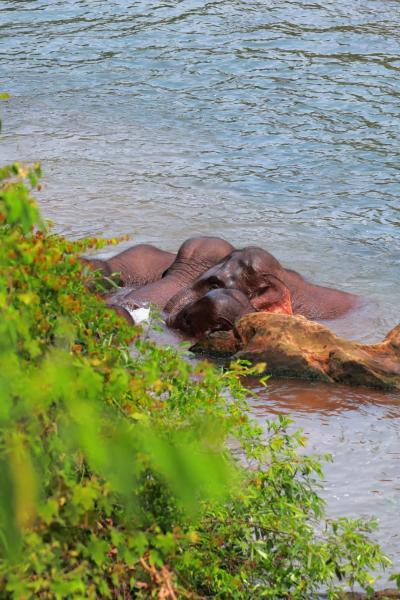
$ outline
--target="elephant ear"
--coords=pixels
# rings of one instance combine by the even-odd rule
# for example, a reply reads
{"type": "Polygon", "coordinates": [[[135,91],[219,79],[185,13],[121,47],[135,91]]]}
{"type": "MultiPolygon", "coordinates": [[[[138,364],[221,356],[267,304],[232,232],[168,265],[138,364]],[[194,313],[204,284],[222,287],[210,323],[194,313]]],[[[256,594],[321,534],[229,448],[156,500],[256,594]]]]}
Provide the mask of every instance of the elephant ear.
{"type": "Polygon", "coordinates": [[[250,301],[252,305],[256,310],[266,312],[280,312],[293,315],[290,292],[286,285],[278,278],[271,274],[262,274],[259,279],[257,287],[253,292],[250,298],[250,301]]]}

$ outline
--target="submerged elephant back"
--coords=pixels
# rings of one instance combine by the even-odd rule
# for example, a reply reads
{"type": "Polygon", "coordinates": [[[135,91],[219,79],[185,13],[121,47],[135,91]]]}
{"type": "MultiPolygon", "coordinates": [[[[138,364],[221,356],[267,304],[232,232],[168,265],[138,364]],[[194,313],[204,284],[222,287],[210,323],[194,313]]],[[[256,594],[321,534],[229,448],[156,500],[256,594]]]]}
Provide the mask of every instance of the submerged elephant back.
{"type": "Polygon", "coordinates": [[[129,286],[137,288],[161,279],[162,276],[175,260],[176,255],[170,252],[165,251],[149,244],[138,244],[127,249],[108,259],[103,259],[87,257],[81,257],[82,262],[94,270],[100,271],[105,278],[105,281],[112,276],[114,281],[123,286],[129,286]]]}
{"type": "Polygon", "coordinates": [[[164,273],[173,263],[176,257],[173,253],[162,250],[149,244],[138,244],[118,254],[107,261],[111,272],[120,273],[120,280],[122,285],[127,285],[139,287],[152,283],[160,279],[164,273]]]}
{"type": "Polygon", "coordinates": [[[186,288],[200,275],[232,252],[233,246],[221,238],[202,236],[195,238],[191,238],[185,241],[179,249],[176,257],[161,279],[130,292],[123,297],[123,302],[133,308],[144,306],[152,304],[163,310],[172,298],[186,288]]]}

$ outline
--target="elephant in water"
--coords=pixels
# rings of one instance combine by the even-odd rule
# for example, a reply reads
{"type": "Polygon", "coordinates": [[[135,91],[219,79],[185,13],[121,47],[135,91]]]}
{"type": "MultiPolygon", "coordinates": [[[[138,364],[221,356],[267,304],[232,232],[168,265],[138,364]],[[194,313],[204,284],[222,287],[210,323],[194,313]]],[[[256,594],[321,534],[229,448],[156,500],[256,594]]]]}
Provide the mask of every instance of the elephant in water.
{"type": "Polygon", "coordinates": [[[108,306],[120,306],[132,310],[151,304],[155,305],[162,311],[170,298],[189,286],[202,273],[221,261],[233,251],[233,246],[221,238],[215,237],[203,236],[188,239],[180,247],[175,259],[159,280],[155,281],[137,289],[128,289],[119,291],[108,299],[108,306]]]}
{"type": "Polygon", "coordinates": [[[197,300],[187,305],[171,320],[167,319],[167,324],[173,328],[178,329],[185,334],[192,338],[198,338],[209,334],[215,331],[220,331],[233,329],[236,320],[248,313],[256,311],[245,294],[235,289],[216,289],[209,292],[197,300]]]}
{"type": "Polygon", "coordinates": [[[268,252],[258,247],[245,247],[247,248],[232,251],[230,255],[203,273],[189,285],[177,293],[166,303],[165,310],[170,316],[168,322],[172,327],[178,317],[178,313],[187,305],[199,299],[212,290],[220,288],[237,289],[245,294],[256,311],[281,312],[288,314],[298,314],[311,319],[333,319],[343,315],[360,304],[360,298],[356,295],[331,288],[313,284],[304,280],[302,276],[294,271],[286,269],[268,252]]]}
{"type": "Polygon", "coordinates": [[[117,281],[120,285],[133,287],[137,288],[158,280],[162,277],[163,273],[171,266],[175,259],[176,255],[170,252],[164,251],[156,247],[149,244],[138,244],[123,251],[109,259],[87,258],[81,258],[82,262],[94,270],[100,270],[105,277],[109,277],[114,273],[119,274],[117,281]]]}

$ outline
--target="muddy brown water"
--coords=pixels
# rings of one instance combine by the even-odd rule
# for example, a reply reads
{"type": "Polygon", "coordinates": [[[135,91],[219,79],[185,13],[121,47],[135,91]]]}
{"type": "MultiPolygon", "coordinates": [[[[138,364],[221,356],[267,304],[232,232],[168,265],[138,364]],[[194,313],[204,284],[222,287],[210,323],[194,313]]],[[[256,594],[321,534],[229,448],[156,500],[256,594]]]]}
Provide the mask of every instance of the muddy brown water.
{"type": "MultiPolygon", "coordinates": [[[[400,172],[400,3],[396,0],[329,0],[323,3],[277,0],[268,4],[257,0],[93,1],[4,0],[0,4],[0,87],[11,94],[11,101],[2,104],[1,164],[14,160],[42,160],[45,187],[38,197],[44,214],[53,220],[56,230],[74,239],[87,235],[131,235],[134,242],[150,242],[174,251],[182,240],[194,234],[221,235],[235,245],[259,244],[313,281],[358,293],[368,299],[362,310],[329,324],[337,333],[365,342],[377,341],[400,321],[399,303],[400,291],[400,172]]],[[[251,404],[254,416],[261,421],[280,412],[289,413],[309,436],[310,450],[333,453],[335,463],[327,465],[324,492],[330,515],[376,515],[381,527],[375,536],[400,567],[399,511],[400,487],[400,395],[291,381],[271,381],[266,391],[255,390],[251,404]]]]}

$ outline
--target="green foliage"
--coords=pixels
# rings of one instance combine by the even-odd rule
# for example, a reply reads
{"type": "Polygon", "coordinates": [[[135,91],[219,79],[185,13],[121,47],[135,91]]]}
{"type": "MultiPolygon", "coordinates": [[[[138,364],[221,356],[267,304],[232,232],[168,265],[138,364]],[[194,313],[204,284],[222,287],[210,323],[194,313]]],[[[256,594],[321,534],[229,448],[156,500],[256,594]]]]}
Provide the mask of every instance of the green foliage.
{"type": "Polygon", "coordinates": [[[27,185],[37,187],[41,168],[15,164],[0,170],[0,479],[0,597],[23,598],[186,598],[210,597],[229,598],[311,598],[323,584],[335,598],[338,580],[344,584],[358,583],[368,590],[373,583],[369,571],[389,565],[389,561],[369,538],[370,525],[359,521],[324,522],[324,505],[317,493],[322,470],[317,458],[300,456],[297,449],[305,443],[300,433],[289,435],[287,418],[269,423],[266,435],[250,421],[240,377],[250,371],[245,365],[235,364],[225,373],[205,363],[192,365],[171,348],[159,348],[104,306],[101,278],[88,270],[78,258],[81,253],[106,242],[92,239],[72,243],[46,229],[27,185]]]}

